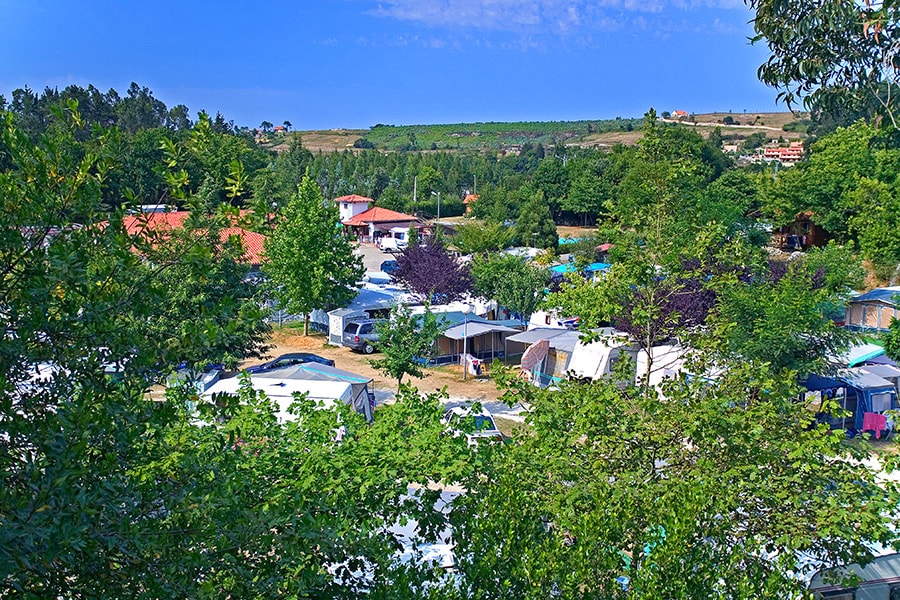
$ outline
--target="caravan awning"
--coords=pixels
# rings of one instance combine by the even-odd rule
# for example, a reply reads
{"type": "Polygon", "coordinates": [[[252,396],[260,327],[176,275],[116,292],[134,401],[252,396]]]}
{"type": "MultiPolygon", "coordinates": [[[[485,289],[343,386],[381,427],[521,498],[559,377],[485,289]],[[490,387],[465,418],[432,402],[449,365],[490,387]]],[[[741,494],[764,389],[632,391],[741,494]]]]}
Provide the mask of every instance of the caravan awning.
{"type": "Polygon", "coordinates": [[[532,344],[542,339],[551,340],[555,337],[562,335],[572,330],[561,328],[537,328],[530,330],[515,334],[508,337],[506,341],[528,344],[532,344]]]}
{"type": "Polygon", "coordinates": [[[509,327],[489,323],[475,322],[468,322],[470,323],[456,325],[445,330],[442,335],[448,339],[457,340],[462,340],[465,336],[470,338],[494,332],[507,333],[516,333],[519,331],[509,327]]]}

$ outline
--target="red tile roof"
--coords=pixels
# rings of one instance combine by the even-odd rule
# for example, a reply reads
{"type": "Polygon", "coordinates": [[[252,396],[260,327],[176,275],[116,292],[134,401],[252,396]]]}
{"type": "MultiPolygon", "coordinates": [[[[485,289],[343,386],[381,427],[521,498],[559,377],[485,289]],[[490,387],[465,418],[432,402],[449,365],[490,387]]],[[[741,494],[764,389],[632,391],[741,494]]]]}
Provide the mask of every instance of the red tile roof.
{"type": "Polygon", "coordinates": [[[376,206],[365,211],[347,220],[343,221],[343,225],[354,226],[360,226],[372,223],[401,222],[418,221],[417,217],[376,206]]]}
{"type": "MultiPolygon", "coordinates": [[[[140,235],[145,231],[165,232],[182,227],[190,213],[186,211],[173,211],[171,212],[147,213],[139,215],[125,217],[123,222],[128,234],[133,235],[140,235]]],[[[261,234],[235,226],[221,229],[220,238],[224,244],[232,236],[240,237],[245,251],[244,256],[248,265],[259,265],[263,260],[265,236],[261,234]]]]}
{"type": "Polygon", "coordinates": [[[375,201],[370,198],[354,194],[348,195],[337,198],[333,201],[336,203],[370,203],[375,201]]]}
{"type": "Polygon", "coordinates": [[[463,203],[467,205],[479,199],[479,195],[473,194],[469,194],[464,198],[463,203]]]}

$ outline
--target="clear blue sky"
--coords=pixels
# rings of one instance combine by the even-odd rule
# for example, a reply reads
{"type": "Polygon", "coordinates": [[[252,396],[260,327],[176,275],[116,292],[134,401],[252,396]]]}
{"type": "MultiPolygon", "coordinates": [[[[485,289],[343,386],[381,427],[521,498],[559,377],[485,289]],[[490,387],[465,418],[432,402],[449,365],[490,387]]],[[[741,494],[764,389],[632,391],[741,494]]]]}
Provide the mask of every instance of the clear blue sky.
{"type": "Polygon", "coordinates": [[[141,0],[0,0],[0,92],[9,100],[11,90],[27,85],[33,89],[93,84],[104,91],[114,86],[123,96],[132,80],[150,89],[169,106],[186,104],[194,117],[200,109],[221,113],[239,125],[258,126],[263,119],[278,124],[288,119],[296,129],[364,128],[377,124],[423,124],[492,121],[597,119],[640,116],[650,107],[663,110],[756,112],[785,109],[774,102],[776,92],[757,82],[756,69],[766,58],[765,47],[749,45],[751,12],[738,0],[141,0]]]}

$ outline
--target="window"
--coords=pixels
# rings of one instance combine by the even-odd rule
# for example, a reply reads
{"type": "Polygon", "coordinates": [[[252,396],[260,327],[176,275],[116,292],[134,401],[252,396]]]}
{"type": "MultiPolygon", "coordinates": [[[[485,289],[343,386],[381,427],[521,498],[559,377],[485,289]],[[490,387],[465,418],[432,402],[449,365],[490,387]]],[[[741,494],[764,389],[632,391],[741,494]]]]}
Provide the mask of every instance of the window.
{"type": "Polygon", "coordinates": [[[361,327],[360,331],[360,335],[367,334],[369,334],[373,332],[373,324],[366,324],[361,327]]]}
{"type": "Polygon", "coordinates": [[[856,589],[844,590],[838,590],[824,593],[820,594],[823,599],[834,600],[856,600],[856,589]]]}

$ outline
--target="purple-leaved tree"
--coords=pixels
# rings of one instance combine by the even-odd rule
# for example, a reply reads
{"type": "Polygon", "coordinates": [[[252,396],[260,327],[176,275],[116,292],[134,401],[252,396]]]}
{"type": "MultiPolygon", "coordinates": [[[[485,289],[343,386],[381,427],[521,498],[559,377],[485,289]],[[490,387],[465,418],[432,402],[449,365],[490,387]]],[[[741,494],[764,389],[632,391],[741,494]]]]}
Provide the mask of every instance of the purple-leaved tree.
{"type": "Polygon", "coordinates": [[[406,248],[397,258],[398,268],[394,275],[396,279],[404,284],[412,291],[422,295],[431,302],[437,304],[450,302],[464,297],[471,288],[471,278],[467,267],[458,263],[445,249],[441,240],[437,237],[427,245],[413,244],[406,248]]]}

